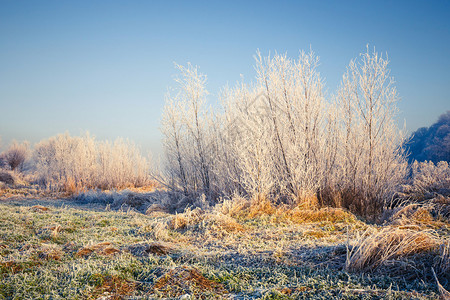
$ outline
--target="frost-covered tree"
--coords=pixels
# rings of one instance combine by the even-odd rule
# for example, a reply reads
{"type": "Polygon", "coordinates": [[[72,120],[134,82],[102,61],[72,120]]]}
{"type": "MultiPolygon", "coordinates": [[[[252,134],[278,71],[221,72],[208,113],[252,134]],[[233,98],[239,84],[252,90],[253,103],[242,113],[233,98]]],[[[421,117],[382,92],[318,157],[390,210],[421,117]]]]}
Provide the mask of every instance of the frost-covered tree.
{"type": "Polygon", "coordinates": [[[380,210],[383,205],[383,201],[392,196],[394,189],[405,176],[406,164],[401,146],[404,140],[402,132],[398,127],[395,119],[397,112],[396,102],[398,98],[393,79],[389,74],[388,61],[375,52],[371,53],[368,51],[360,56],[360,60],[352,60],[344,76],[337,96],[342,119],[341,124],[342,128],[340,140],[341,144],[341,162],[342,172],[340,182],[341,189],[345,192],[345,200],[349,206],[354,206],[353,210],[358,210],[364,214],[372,214],[380,210]]]}
{"type": "Polygon", "coordinates": [[[182,75],[175,80],[178,84],[175,96],[167,95],[166,100],[168,104],[164,110],[162,127],[162,131],[165,137],[164,142],[165,152],[169,162],[167,171],[171,181],[170,185],[173,190],[181,187],[185,194],[191,194],[196,195],[202,193],[209,198],[212,191],[211,186],[212,176],[211,171],[212,161],[212,156],[211,149],[208,148],[211,144],[209,133],[211,129],[208,125],[211,117],[208,112],[206,100],[207,91],[205,87],[206,77],[198,72],[198,68],[189,64],[186,68],[179,65],[176,66],[182,75]]]}
{"type": "Polygon", "coordinates": [[[277,55],[272,58],[263,59],[258,54],[257,61],[257,81],[264,93],[266,101],[266,121],[271,124],[271,129],[277,169],[277,182],[281,183],[282,191],[297,201],[304,201],[314,195],[323,178],[325,162],[323,157],[325,126],[324,122],[325,108],[323,89],[323,82],[317,69],[319,60],[312,52],[308,53],[301,52],[297,60],[288,59],[285,55],[277,55]]]}

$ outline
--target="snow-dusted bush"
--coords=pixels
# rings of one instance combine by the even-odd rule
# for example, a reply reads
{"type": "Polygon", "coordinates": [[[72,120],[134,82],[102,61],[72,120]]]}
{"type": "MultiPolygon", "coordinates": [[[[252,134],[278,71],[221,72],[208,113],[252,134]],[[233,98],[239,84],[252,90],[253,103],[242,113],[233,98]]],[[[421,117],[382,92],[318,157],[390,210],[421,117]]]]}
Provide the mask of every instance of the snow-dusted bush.
{"type": "Polygon", "coordinates": [[[336,98],[336,108],[338,112],[338,127],[336,171],[337,185],[343,196],[344,205],[359,213],[372,215],[381,209],[385,201],[389,199],[406,175],[407,164],[401,146],[405,139],[396,123],[397,105],[398,98],[393,79],[389,76],[388,61],[377,54],[366,52],[357,60],[352,61],[343,77],[342,83],[336,98]]]}
{"type": "Polygon", "coordinates": [[[145,185],[148,181],[148,162],[140,153],[139,149],[132,143],[118,138],[114,143],[98,141],[88,134],[80,137],[73,137],[66,133],[52,137],[37,144],[34,150],[33,159],[38,177],[40,183],[50,189],[55,190],[77,191],[83,189],[95,188],[108,189],[145,185]]]}
{"type": "Polygon", "coordinates": [[[442,194],[447,196],[450,195],[450,167],[447,161],[441,161],[435,164],[431,161],[419,162],[415,161],[411,166],[410,190],[417,198],[430,197],[426,194],[435,193],[442,194]]]}
{"type": "Polygon", "coordinates": [[[12,170],[22,170],[24,166],[25,162],[29,157],[30,153],[30,148],[28,142],[18,143],[17,141],[13,141],[9,147],[4,152],[0,154],[0,167],[6,167],[12,170]]]}

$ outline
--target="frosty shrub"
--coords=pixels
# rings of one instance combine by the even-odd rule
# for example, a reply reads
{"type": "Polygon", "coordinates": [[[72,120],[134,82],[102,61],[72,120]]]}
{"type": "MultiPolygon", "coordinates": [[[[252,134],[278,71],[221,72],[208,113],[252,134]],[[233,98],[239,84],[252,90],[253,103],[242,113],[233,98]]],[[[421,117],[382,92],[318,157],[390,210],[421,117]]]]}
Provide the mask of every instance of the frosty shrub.
{"type": "Polygon", "coordinates": [[[70,192],[78,191],[82,189],[97,188],[104,189],[119,188],[145,185],[148,181],[148,162],[140,153],[139,149],[132,143],[118,138],[114,143],[98,141],[88,134],[80,137],[73,137],[66,133],[42,141],[35,146],[33,157],[40,184],[44,185],[51,190],[64,190],[70,192]]]}
{"type": "Polygon", "coordinates": [[[189,65],[185,68],[178,66],[181,73],[175,95],[167,95],[162,127],[167,163],[166,167],[167,183],[171,191],[183,194],[193,200],[203,193],[211,202],[237,194],[255,200],[281,202],[306,207],[322,205],[343,206],[364,215],[374,214],[382,208],[384,201],[393,195],[395,189],[404,177],[406,165],[401,147],[404,138],[396,125],[396,102],[398,98],[387,67],[388,62],[376,53],[365,53],[357,60],[351,62],[336,96],[328,100],[324,92],[324,83],[317,69],[320,62],[313,52],[301,52],[297,59],[291,59],[284,55],[262,57],[259,52],[256,57],[256,81],[250,84],[242,83],[233,88],[225,87],[220,95],[221,108],[213,111],[207,105],[206,77],[198,72],[198,68],[189,65]]]}
{"type": "Polygon", "coordinates": [[[0,167],[6,167],[12,170],[22,170],[25,162],[28,158],[30,153],[29,144],[28,142],[24,142],[20,144],[16,141],[13,141],[11,145],[7,149],[7,150],[0,154],[0,167]]]}
{"type": "Polygon", "coordinates": [[[419,162],[415,161],[411,166],[411,170],[410,187],[412,193],[416,195],[417,198],[421,198],[425,197],[427,193],[436,193],[446,195],[450,195],[450,167],[447,161],[441,161],[435,164],[431,161],[419,162]]]}

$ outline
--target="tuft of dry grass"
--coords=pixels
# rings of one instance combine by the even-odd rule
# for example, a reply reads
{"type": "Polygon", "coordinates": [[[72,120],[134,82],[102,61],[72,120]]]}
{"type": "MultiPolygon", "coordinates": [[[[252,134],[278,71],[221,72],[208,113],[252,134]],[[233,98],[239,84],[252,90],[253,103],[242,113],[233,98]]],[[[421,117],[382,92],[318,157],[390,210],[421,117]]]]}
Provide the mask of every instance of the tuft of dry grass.
{"type": "Polygon", "coordinates": [[[204,212],[199,208],[196,208],[192,210],[188,207],[184,212],[184,213],[179,214],[175,214],[175,215],[169,222],[169,228],[173,230],[182,229],[195,225],[199,223],[203,220],[203,216],[204,212]]]}
{"type": "Polygon", "coordinates": [[[157,216],[163,215],[168,213],[169,211],[166,207],[158,203],[154,203],[148,207],[145,213],[146,215],[157,216]]]}
{"type": "Polygon", "coordinates": [[[297,195],[294,199],[294,203],[295,203],[297,207],[310,210],[313,209],[317,209],[319,206],[319,200],[315,192],[309,191],[303,191],[297,195]]]}
{"type": "Polygon", "coordinates": [[[447,242],[442,243],[440,247],[440,251],[436,265],[438,273],[441,274],[446,274],[450,277],[450,241],[445,241],[447,242]]]}
{"type": "Polygon", "coordinates": [[[51,233],[52,238],[57,238],[59,233],[63,231],[63,229],[60,224],[56,224],[45,227],[44,229],[47,230],[51,233]]]}
{"type": "Polygon", "coordinates": [[[211,213],[213,212],[206,212],[198,208],[193,209],[187,208],[184,213],[178,214],[172,217],[168,225],[169,229],[176,230],[194,228],[201,229],[207,229],[218,232],[226,232],[226,233],[242,231],[244,230],[243,226],[237,222],[234,218],[223,214],[219,212],[211,213]]]}
{"type": "Polygon", "coordinates": [[[387,262],[392,261],[415,254],[418,254],[437,250],[440,244],[438,239],[426,231],[415,231],[390,227],[371,233],[366,231],[360,239],[356,241],[356,244],[351,251],[347,253],[347,258],[345,266],[347,270],[353,271],[374,270],[387,262]]]}
{"type": "Polygon", "coordinates": [[[238,196],[234,196],[232,199],[228,199],[224,200],[221,204],[216,206],[216,209],[223,214],[228,215],[232,217],[236,217],[241,216],[241,215],[243,211],[247,211],[250,206],[250,201],[244,198],[238,196]]]}
{"type": "Polygon", "coordinates": [[[286,218],[294,223],[322,222],[326,221],[335,223],[342,222],[355,222],[356,218],[353,214],[343,209],[339,208],[327,208],[317,209],[313,210],[301,209],[297,207],[293,209],[286,212],[286,218]]]}
{"type": "Polygon", "coordinates": [[[257,217],[259,217],[265,215],[272,215],[276,213],[277,209],[273,206],[271,201],[268,199],[264,197],[264,198],[253,199],[247,213],[247,218],[251,219],[257,217]]]}
{"type": "Polygon", "coordinates": [[[129,246],[128,249],[134,256],[142,257],[143,256],[148,256],[149,254],[162,255],[166,255],[175,252],[174,245],[168,243],[156,242],[154,243],[142,243],[134,244],[129,246]]]}
{"type": "Polygon", "coordinates": [[[75,196],[88,191],[88,189],[82,182],[78,181],[77,183],[73,177],[69,177],[62,181],[62,191],[63,189],[65,195],[68,196],[75,196]]]}
{"type": "Polygon", "coordinates": [[[63,258],[63,253],[60,247],[53,245],[48,244],[50,245],[43,245],[43,247],[37,252],[39,260],[52,260],[59,261],[63,258]]]}
{"type": "Polygon", "coordinates": [[[5,273],[15,274],[20,272],[24,272],[33,268],[40,265],[41,263],[37,261],[8,261],[4,262],[0,262],[0,275],[2,275],[5,273]]]}
{"type": "Polygon", "coordinates": [[[113,300],[125,299],[124,295],[125,296],[131,296],[136,289],[136,285],[133,281],[126,280],[115,275],[107,275],[95,274],[91,277],[96,281],[96,285],[92,294],[87,297],[89,299],[109,299],[113,300]]]}
{"type": "Polygon", "coordinates": [[[201,299],[204,294],[209,292],[219,296],[227,293],[222,284],[213,281],[206,278],[196,269],[191,267],[182,266],[180,267],[176,267],[168,272],[157,280],[154,285],[154,289],[160,292],[165,296],[170,297],[178,297],[187,294],[192,294],[196,297],[201,299]]]}
{"type": "Polygon", "coordinates": [[[419,230],[426,228],[432,228],[437,229],[445,226],[448,222],[443,215],[443,206],[433,202],[429,202],[420,204],[416,203],[408,204],[391,209],[386,209],[380,220],[384,220],[387,224],[396,226],[413,228],[415,227],[419,230]]]}
{"type": "Polygon", "coordinates": [[[47,207],[46,207],[39,205],[35,205],[31,207],[30,206],[30,210],[34,212],[43,212],[51,210],[47,207]]]}
{"type": "Polygon", "coordinates": [[[396,212],[392,216],[389,221],[394,225],[402,225],[411,224],[412,222],[419,223],[428,223],[433,221],[433,218],[429,210],[432,207],[427,207],[421,206],[421,207],[417,204],[410,204],[403,207],[398,208],[396,212]]]}
{"type": "Polygon", "coordinates": [[[82,257],[86,257],[94,253],[107,256],[116,254],[121,252],[120,250],[114,247],[113,246],[110,242],[102,242],[100,243],[86,246],[80,249],[76,252],[75,256],[82,257]]]}
{"type": "Polygon", "coordinates": [[[276,206],[271,202],[265,198],[250,201],[240,198],[224,201],[218,208],[219,212],[232,217],[244,220],[263,218],[269,219],[270,222],[275,224],[280,223],[290,223],[297,224],[323,222],[332,222],[337,223],[341,222],[352,223],[356,222],[356,218],[353,214],[342,208],[332,208],[328,207],[322,208],[305,208],[304,205],[292,207],[283,204],[276,206]]]}

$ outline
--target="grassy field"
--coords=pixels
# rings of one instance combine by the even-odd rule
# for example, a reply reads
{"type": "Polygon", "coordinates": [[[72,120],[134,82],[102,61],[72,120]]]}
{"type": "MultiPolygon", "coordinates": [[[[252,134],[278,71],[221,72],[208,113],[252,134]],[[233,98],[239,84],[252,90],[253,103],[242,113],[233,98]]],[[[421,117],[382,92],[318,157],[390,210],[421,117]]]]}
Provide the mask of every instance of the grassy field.
{"type": "Polygon", "coordinates": [[[230,200],[211,208],[190,208],[178,213],[168,212],[163,206],[154,204],[147,211],[138,199],[152,199],[152,193],[128,193],[125,202],[116,193],[104,198],[95,195],[57,199],[38,197],[33,193],[16,195],[10,190],[0,201],[0,299],[297,299],[436,299],[441,295],[432,268],[444,288],[450,288],[449,238],[450,234],[450,223],[428,206],[410,206],[388,212],[383,223],[370,224],[341,209],[308,210],[297,208],[275,207],[263,201],[257,204],[241,199],[230,200]]]}

